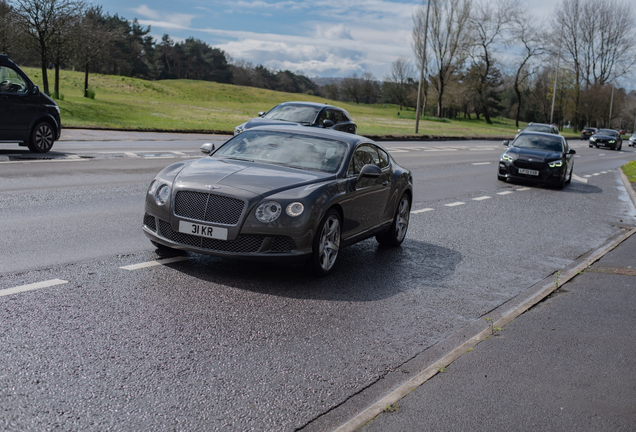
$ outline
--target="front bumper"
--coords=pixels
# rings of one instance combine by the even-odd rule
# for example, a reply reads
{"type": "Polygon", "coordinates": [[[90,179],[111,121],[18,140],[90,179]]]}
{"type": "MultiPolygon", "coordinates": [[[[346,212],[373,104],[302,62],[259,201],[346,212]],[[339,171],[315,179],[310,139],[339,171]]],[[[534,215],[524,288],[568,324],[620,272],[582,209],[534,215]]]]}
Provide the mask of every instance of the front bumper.
{"type": "Polygon", "coordinates": [[[277,236],[257,234],[241,234],[234,240],[219,240],[178,232],[173,229],[171,223],[146,213],[142,228],[144,233],[150,240],[174,249],[222,257],[260,261],[285,262],[296,262],[306,260],[312,252],[309,238],[294,239],[288,236],[277,236]]]}
{"type": "Polygon", "coordinates": [[[529,181],[541,184],[549,184],[551,185],[560,184],[566,174],[566,166],[551,168],[546,164],[537,164],[528,168],[539,172],[539,175],[531,175],[519,173],[519,167],[515,165],[515,162],[499,161],[498,176],[501,179],[508,179],[529,181]]]}

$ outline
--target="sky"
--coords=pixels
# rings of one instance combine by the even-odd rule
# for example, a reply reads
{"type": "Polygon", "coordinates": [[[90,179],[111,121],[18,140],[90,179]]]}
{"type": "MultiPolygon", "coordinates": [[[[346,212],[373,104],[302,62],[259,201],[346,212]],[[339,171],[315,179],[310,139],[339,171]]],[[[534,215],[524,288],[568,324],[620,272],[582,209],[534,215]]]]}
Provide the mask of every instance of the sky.
{"type": "MultiPolygon", "coordinates": [[[[235,60],[243,60],[277,70],[289,70],[312,77],[342,77],[370,72],[379,80],[387,76],[394,61],[400,56],[413,57],[411,42],[412,17],[414,9],[423,3],[419,0],[325,0],[317,1],[295,0],[159,0],[94,0],[108,13],[130,19],[137,18],[142,25],[151,27],[151,35],[159,41],[163,34],[168,34],[176,43],[192,36],[223,50],[235,60]]],[[[520,0],[534,16],[548,19],[556,4],[556,0],[520,0]]]]}

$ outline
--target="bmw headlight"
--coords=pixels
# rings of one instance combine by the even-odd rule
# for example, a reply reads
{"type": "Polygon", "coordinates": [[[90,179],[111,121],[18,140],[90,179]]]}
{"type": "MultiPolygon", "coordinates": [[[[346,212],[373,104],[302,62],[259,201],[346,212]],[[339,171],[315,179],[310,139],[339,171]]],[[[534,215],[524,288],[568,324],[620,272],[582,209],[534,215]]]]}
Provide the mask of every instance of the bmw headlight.
{"type": "Polygon", "coordinates": [[[234,131],[234,136],[238,135],[239,134],[244,131],[245,125],[247,123],[243,123],[243,124],[237,126],[234,131]]]}
{"type": "Polygon", "coordinates": [[[503,154],[501,157],[501,159],[509,162],[513,162],[515,160],[512,157],[506,154],[503,154]]]}
{"type": "Polygon", "coordinates": [[[609,143],[612,144],[616,142],[616,140],[609,140],[609,143]]]}
{"type": "Polygon", "coordinates": [[[162,185],[158,187],[154,195],[156,203],[159,205],[164,205],[168,200],[170,196],[170,188],[171,187],[166,184],[162,184],[162,185]]]}
{"type": "Polygon", "coordinates": [[[562,159],[557,161],[549,162],[548,166],[552,168],[561,167],[563,164],[562,159]]]}
{"type": "Polygon", "coordinates": [[[294,217],[296,217],[300,215],[304,211],[304,207],[302,203],[298,202],[296,202],[289,204],[286,208],[286,212],[289,216],[294,217]]]}
{"type": "Polygon", "coordinates": [[[591,136],[590,139],[591,142],[595,142],[596,140],[597,139],[593,136],[591,136]]]}
{"type": "Polygon", "coordinates": [[[268,201],[259,205],[255,212],[256,218],[260,221],[264,223],[269,223],[275,221],[280,215],[282,210],[281,206],[278,202],[272,201],[268,201]]]}

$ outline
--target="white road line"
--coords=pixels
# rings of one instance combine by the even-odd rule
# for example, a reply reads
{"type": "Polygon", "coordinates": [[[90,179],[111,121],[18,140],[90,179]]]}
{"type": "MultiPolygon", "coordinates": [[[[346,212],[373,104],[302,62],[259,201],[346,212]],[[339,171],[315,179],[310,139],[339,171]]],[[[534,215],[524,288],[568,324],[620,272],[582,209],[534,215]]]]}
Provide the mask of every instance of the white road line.
{"type": "Polygon", "coordinates": [[[489,196],[483,196],[479,197],[473,198],[473,200],[478,201],[489,199],[491,199],[491,197],[489,196]]]}
{"type": "Polygon", "coordinates": [[[600,173],[593,173],[592,176],[596,176],[600,175],[600,173]]]}
{"type": "Polygon", "coordinates": [[[522,187],[524,188],[519,188],[515,190],[517,191],[522,191],[531,190],[531,188],[527,187],[522,187]]]}
{"type": "MultiPolygon", "coordinates": [[[[584,178],[582,178],[574,174],[572,174],[572,179],[575,181],[588,184],[588,179],[584,178]]],[[[586,176],[584,177],[588,177],[590,176],[586,176]]]]}
{"type": "Polygon", "coordinates": [[[167,264],[177,262],[184,261],[189,259],[189,257],[175,257],[173,258],[169,258],[147,262],[121,267],[119,268],[131,271],[135,270],[154,266],[167,264]]]}
{"type": "Polygon", "coordinates": [[[605,174],[608,172],[606,171],[602,171],[601,174],[605,174]]]}
{"type": "Polygon", "coordinates": [[[172,151],[171,153],[183,156],[187,156],[187,154],[183,152],[177,151],[172,151]]]}
{"type": "Polygon", "coordinates": [[[585,178],[589,178],[593,176],[590,175],[584,175],[585,178]]]}
{"type": "Polygon", "coordinates": [[[432,208],[426,208],[422,209],[411,211],[411,214],[417,214],[426,212],[435,210],[432,208]]]}
{"type": "Polygon", "coordinates": [[[141,157],[135,153],[129,152],[124,152],[125,155],[131,157],[132,157],[136,158],[141,157]]]}
{"type": "Polygon", "coordinates": [[[445,204],[445,206],[451,207],[463,205],[466,203],[462,202],[455,202],[453,203],[445,204]]]}
{"type": "Polygon", "coordinates": [[[499,195],[505,195],[515,193],[512,191],[505,191],[497,193],[499,195]]]}
{"type": "Polygon", "coordinates": [[[0,296],[4,296],[18,293],[28,291],[44,288],[52,286],[65,284],[69,282],[64,280],[58,279],[51,280],[20,286],[2,290],[0,290],[0,296]]]}
{"type": "Polygon", "coordinates": [[[490,162],[480,162],[476,163],[472,163],[472,165],[488,165],[492,163],[490,162]]]}
{"type": "Polygon", "coordinates": [[[600,154],[597,156],[604,156],[606,154],[600,154]]]}
{"type": "Polygon", "coordinates": [[[387,150],[391,153],[397,153],[410,152],[407,150],[391,149],[389,149],[387,150]]]}
{"type": "Polygon", "coordinates": [[[77,159],[56,159],[42,160],[38,159],[34,160],[24,160],[16,161],[0,162],[0,164],[5,164],[26,163],[39,163],[60,162],[69,162],[86,161],[90,159],[85,159],[79,158],[77,159]]]}

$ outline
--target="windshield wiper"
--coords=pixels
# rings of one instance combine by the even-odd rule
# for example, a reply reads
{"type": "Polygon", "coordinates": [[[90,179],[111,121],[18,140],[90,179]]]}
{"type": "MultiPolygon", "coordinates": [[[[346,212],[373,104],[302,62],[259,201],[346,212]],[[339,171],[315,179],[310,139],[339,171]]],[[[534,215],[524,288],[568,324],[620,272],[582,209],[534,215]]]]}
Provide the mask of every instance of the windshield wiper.
{"type": "Polygon", "coordinates": [[[235,157],[223,156],[224,159],[229,159],[242,161],[253,162],[255,161],[250,159],[244,158],[235,157]]]}

